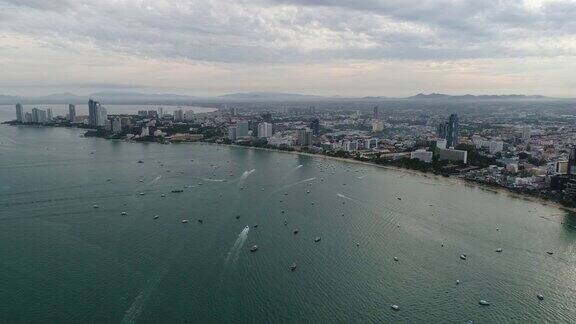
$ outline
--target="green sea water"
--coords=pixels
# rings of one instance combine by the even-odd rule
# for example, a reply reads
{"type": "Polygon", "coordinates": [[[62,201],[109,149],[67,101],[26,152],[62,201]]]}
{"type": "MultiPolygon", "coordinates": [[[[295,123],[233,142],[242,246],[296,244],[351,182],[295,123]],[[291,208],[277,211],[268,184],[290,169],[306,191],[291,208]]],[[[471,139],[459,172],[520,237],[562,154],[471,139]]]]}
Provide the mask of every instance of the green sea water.
{"type": "Polygon", "coordinates": [[[165,145],[129,143],[82,137],[79,129],[13,127],[4,125],[0,129],[0,322],[5,323],[235,323],[408,322],[413,323],[576,322],[575,291],[576,262],[574,217],[559,209],[439,178],[307,156],[200,144],[165,145]],[[490,306],[479,306],[481,298],[490,302],[490,306]],[[295,262],[298,268],[292,273],[288,267],[295,262]],[[249,252],[252,245],[259,245],[258,252],[249,252]],[[391,310],[392,303],[400,306],[400,311],[391,310]]]}

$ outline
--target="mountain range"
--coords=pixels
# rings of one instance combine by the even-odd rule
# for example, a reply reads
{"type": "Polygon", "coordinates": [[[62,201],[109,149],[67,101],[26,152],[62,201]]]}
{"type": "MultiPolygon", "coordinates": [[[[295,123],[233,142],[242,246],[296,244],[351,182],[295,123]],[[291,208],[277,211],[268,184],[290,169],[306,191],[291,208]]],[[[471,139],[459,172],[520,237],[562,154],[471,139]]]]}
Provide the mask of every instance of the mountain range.
{"type": "Polygon", "coordinates": [[[71,93],[57,93],[43,96],[31,97],[24,97],[4,95],[0,95],[0,104],[14,104],[18,103],[27,104],[86,104],[89,99],[94,99],[100,101],[104,104],[190,104],[194,102],[207,101],[221,101],[225,102],[236,101],[305,101],[340,100],[344,101],[349,100],[434,100],[440,101],[445,100],[520,100],[553,99],[548,97],[537,95],[472,95],[468,94],[464,95],[450,95],[438,93],[425,94],[421,93],[416,95],[404,98],[395,98],[378,96],[364,97],[360,98],[356,97],[350,97],[334,96],[332,97],[292,93],[274,92],[251,92],[226,94],[218,97],[201,97],[173,94],[152,94],[133,92],[98,92],[87,95],[78,95],[71,93]]]}
{"type": "Polygon", "coordinates": [[[448,95],[439,93],[435,93],[427,94],[420,93],[416,95],[405,99],[414,99],[419,100],[423,99],[432,100],[451,100],[455,99],[464,100],[511,100],[534,99],[550,99],[549,97],[538,95],[533,95],[529,96],[525,95],[518,95],[514,94],[510,95],[472,95],[468,94],[464,95],[448,95]]]}

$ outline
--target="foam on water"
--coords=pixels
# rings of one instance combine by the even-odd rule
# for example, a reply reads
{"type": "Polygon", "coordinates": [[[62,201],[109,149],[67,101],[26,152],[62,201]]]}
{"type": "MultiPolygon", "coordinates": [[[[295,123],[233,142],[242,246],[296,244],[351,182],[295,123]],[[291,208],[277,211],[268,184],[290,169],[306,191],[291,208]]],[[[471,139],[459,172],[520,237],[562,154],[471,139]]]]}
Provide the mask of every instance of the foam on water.
{"type": "Polygon", "coordinates": [[[249,231],[249,226],[245,226],[245,227],[240,233],[233,246],[228,253],[225,261],[225,265],[229,264],[230,260],[233,260],[233,263],[236,263],[239,257],[242,248],[244,244],[247,239],[249,231]]]}

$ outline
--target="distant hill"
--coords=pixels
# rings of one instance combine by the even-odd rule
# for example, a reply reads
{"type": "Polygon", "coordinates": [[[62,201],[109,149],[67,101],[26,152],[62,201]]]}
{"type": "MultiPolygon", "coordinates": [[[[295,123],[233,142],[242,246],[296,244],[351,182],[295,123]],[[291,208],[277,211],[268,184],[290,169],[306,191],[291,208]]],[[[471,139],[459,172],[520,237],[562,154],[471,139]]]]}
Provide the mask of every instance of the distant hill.
{"type": "Polygon", "coordinates": [[[270,92],[248,92],[244,93],[236,93],[223,95],[218,98],[224,99],[241,100],[314,100],[325,99],[324,97],[311,95],[296,94],[292,93],[270,92]]]}
{"type": "Polygon", "coordinates": [[[95,100],[101,101],[105,104],[155,104],[162,103],[166,104],[177,103],[186,103],[196,99],[196,97],[183,95],[171,94],[149,94],[134,92],[99,92],[88,95],[88,97],[95,100]]]}
{"type": "Polygon", "coordinates": [[[451,99],[464,100],[495,100],[493,99],[502,100],[510,100],[533,99],[549,99],[551,98],[539,95],[526,96],[528,95],[518,95],[514,94],[510,95],[472,95],[468,94],[464,95],[449,95],[437,93],[426,94],[420,93],[416,95],[404,99],[414,99],[418,100],[422,99],[433,100],[451,99]]]}

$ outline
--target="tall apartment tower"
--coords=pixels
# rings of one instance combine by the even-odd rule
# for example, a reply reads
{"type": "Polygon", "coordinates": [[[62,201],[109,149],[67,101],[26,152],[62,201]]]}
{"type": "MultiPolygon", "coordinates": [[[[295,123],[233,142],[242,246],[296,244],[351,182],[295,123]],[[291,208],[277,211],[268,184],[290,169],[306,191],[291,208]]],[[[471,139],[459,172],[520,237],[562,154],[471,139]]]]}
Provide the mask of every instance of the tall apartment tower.
{"type": "Polygon", "coordinates": [[[19,103],[17,103],[16,106],[16,120],[19,122],[23,122],[23,108],[21,104],[19,103]]]}
{"type": "Polygon", "coordinates": [[[71,104],[69,104],[69,119],[71,123],[74,123],[76,118],[76,114],[75,105],[71,104]]]}

